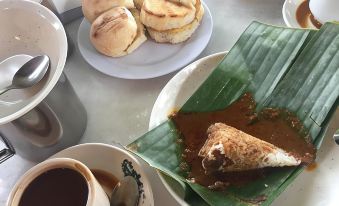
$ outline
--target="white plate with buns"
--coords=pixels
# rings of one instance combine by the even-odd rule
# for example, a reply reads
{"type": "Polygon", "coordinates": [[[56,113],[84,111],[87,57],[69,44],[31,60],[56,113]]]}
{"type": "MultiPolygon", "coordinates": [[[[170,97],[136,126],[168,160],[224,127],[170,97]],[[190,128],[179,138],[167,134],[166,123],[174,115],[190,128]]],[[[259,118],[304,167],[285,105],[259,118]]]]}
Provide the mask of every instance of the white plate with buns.
{"type": "MultiPolygon", "coordinates": [[[[90,16],[94,29],[91,30],[91,24],[85,17],[79,27],[78,36],[78,47],[83,57],[92,67],[105,74],[116,77],[127,79],[146,79],[161,76],[175,71],[182,68],[191,62],[202,52],[209,42],[212,33],[213,25],[212,17],[207,5],[201,1],[204,13],[202,17],[199,17],[200,12],[196,11],[196,17],[190,24],[178,29],[172,28],[169,30],[161,30],[153,29],[149,26],[156,21],[150,21],[150,25],[146,25],[149,32],[152,37],[147,34],[147,41],[144,35],[140,35],[139,18],[134,15],[133,9],[130,9],[137,23],[128,20],[131,18],[130,12],[120,11],[122,13],[126,13],[127,18],[121,18],[121,15],[116,15],[111,11],[105,12],[95,19],[90,16]],[[119,25],[123,24],[124,35],[111,28],[119,26],[114,26],[110,23],[107,23],[107,19],[113,19],[120,17],[119,25]],[[117,52],[119,45],[122,49],[128,43],[134,29],[132,28],[138,26],[138,33],[134,37],[133,43],[128,44],[126,49],[121,52],[117,52]],[[192,27],[195,27],[199,25],[196,29],[193,34],[190,34],[192,27]],[[179,35],[173,34],[171,29],[175,29],[174,32],[180,31],[179,35]],[[173,43],[157,43],[162,41],[168,41],[173,43]],[[128,25],[128,29],[124,26],[128,25]]],[[[89,8],[93,8],[93,5],[83,5],[83,10],[89,8]]],[[[149,18],[149,16],[145,16],[142,9],[140,18],[149,18]]],[[[89,16],[88,11],[84,11],[85,15],[89,16]]],[[[199,0],[191,0],[195,2],[199,2],[199,0]]],[[[118,12],[117,8],[112,9],[118,12]]],[[[149,0],[152,4],[152,0],[149,0]]]]}

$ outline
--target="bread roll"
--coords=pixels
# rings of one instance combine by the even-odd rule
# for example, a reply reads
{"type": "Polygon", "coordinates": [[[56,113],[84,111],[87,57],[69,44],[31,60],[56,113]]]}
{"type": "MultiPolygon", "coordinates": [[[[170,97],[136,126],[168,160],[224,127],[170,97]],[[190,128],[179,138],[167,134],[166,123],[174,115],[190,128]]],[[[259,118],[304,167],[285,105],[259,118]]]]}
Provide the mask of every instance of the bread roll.
{"type": "Polygon", "coordinates": [[[189,0],[191,1],[190,5],[188,2],[190,1],[186,0],[185,2],[187,5],[179,3],[174,1],[162,0],[145,0],[142,7],[140,16],[142,23],[146,26],[159,31],[167,30],[182,27],[192,22],[196,15],[195,0],[189,0]]]}
{"type": "Polygon", "coordinates": [[[108,56],[115,57],[126,55],[128,47],[132,44],[135,39],[137,35],[137,24],[134,18],[131,13],[127,8],[123,7],[115,7],[100,15],[93,23],[91,27],[90,34],[90,39],[93,45],[99,52],[108,56]]]}
{"type": "Polygon", "coordinates": [[[130,9],[130,11],[134,17],[137,24],[137,34],[132,44],[127,48],[127,52],[128,54],[132,52],[136,49],[143,43],[147,40],[147,38],[145,34],[145,29],[143,24],[141,23],[140,18],[140,12],[136,9],[130,9]]]}
{"type": "Polygon", "coordinates": [[[162,43],[171,43],[173,44],[180,43],[189,39],[198,27],[199,26],[201,21],[204,14],[204,10],[203,6],[200,6],[197,15],[193,21],[191,23],[180,28],[167,30],[163,31],[158,31],[148,27],[147,30],[151,37],[153,39],[157,42],[162,43]]]}
{"type": "Polygon", "coordinates": [[[134,0],[134,4],[136,8],[140,11],[142,7],[144,0],[134,0]]]}
{"type": "Polygon", "coordinates": [[[195,6],[196,0],[166,0],[174,3],[181,4],[187,6],[189,6],[193,3],[195,6]]]}
{"type": "Polygon", "coordinates": [[[134,8],[134,5],[133,0],[82,0],[82,10],[84,15],[88,21],[92,23],[96,18],[104,12],[114,7],[121,6],[123,6],[127,8],[134,8]]]}

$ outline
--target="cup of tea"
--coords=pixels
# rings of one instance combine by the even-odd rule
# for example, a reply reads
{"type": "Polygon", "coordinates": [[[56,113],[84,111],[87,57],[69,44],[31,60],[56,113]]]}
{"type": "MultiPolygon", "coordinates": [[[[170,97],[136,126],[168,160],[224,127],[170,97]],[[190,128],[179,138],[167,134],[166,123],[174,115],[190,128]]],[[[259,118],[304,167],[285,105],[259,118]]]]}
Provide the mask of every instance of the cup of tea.
{"type": "Polygon", "coordinates": [[[9,197],[7,204],[9,206],[70,206],[109,206],[110,204],[108,197],[90,170],[82,162],[69,158],[55,158],[44,161],[32,168],[24,174],[14,187],[9,197]]]}
{"type": "Polygon", "coordinates": [[[309,2],[309,6],[311,11],[313,15],[319,22],[323,24],[326,22],[339,21],[339,1],[337,0],[310,0],[309,2]]]}

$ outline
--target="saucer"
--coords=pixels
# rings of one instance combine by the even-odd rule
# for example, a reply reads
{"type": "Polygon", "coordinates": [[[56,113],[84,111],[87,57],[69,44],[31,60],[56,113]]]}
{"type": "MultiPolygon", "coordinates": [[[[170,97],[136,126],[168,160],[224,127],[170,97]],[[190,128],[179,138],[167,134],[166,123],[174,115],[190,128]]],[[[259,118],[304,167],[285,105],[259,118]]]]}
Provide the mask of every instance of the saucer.
{"type": "MultiPolygon", "coordinates": [[[[49,158],[70,158],[75,159],[81,162],[86,165],[89,169],[98,171],[98,170],[112,175],[119,180],[126,176],[133,176],[136,180],[138,182],[140,198],[138,206],[154,206],[154,201],[151,187],[145,172],[143,170],[140,162],[134,157],[122,148],[122,146],[116,145],[112,145],[97,143],[88,143],[74,146],[63,150],[49,158]]],[[[102,185],[105,190],[103,183],[102,185]]]]}
{"type": "MultiPolygon", "coordinates": [[[[305,27],[301,27],[297,20],[296,15],[297,10],[301,3],[308,0],[285,0],[282,10],[283,18],[285,23],[288,27],[297,28],[303,28],[305,27]]],[[[310,19],[308,19],[308,23],[306,28],[313,29],[317,29],[312,23],[310,19]]]]}

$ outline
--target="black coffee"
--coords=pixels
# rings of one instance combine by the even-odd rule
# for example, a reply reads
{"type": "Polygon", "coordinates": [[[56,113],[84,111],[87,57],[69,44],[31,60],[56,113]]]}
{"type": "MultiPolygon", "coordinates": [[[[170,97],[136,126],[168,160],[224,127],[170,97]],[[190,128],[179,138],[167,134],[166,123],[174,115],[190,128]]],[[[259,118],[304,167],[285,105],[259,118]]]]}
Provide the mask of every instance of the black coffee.
{"type": "Polygon", "coordinates": [[[20,201],[19,206],[85,206],[87,202],[88,196],[88,188],[86,179],[78,172],[74,170],[66,168],[56,168],[48,171],[42,174],[32,181],[29,185],[25,190],[22,196],[20,201]]]}

